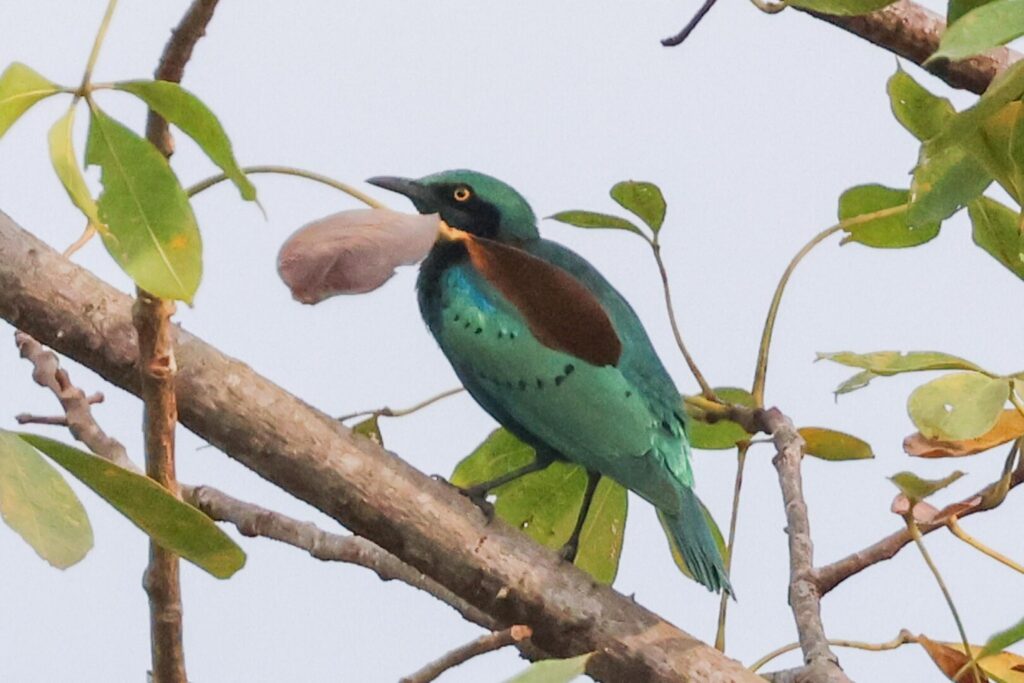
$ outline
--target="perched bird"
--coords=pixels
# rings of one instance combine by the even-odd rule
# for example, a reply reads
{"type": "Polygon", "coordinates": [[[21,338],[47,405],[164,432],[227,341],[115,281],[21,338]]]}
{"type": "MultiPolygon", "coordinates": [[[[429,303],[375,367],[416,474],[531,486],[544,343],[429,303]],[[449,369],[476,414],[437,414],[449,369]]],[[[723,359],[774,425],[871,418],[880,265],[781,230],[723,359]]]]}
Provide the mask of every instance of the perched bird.
{"type": "Polygon", "coordinates": [[[637,315],[617,290],[586,260],[569,249],[539,236],[535,214],[524,198],[510,186],[490,176],[467,170],[452,170],[420,178],[375,177],[367,182],[406,195],[421,214],[440,214],[443,228],[420,269],[417,286],[421,315],[468,392],[498,422],[536,451],[536,462],[466,491],[480,501],[494,488],[561,459],[582,465],[590,474],[586,499],[568,549],[573,554],[592,494],[602,474],[613,479],[655,505],[671,538],[696,579],[711,590],[732,592],[723,563],[696,495],[681,395],[659,359],[637,315]]]}

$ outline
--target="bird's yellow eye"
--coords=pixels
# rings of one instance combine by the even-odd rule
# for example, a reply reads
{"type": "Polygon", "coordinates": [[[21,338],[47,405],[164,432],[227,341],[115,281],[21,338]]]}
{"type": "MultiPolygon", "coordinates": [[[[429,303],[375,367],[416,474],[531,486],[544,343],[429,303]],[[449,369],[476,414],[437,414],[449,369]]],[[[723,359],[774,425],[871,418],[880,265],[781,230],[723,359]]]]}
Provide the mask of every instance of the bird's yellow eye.
{"type": "Polygon", "coordinates": [[[458,186],[454,191],[453,196],[456,201],[460,202],[464,202],[468,200],[471,196],[471,191],[468,187],[464,186],[458,186]]]}

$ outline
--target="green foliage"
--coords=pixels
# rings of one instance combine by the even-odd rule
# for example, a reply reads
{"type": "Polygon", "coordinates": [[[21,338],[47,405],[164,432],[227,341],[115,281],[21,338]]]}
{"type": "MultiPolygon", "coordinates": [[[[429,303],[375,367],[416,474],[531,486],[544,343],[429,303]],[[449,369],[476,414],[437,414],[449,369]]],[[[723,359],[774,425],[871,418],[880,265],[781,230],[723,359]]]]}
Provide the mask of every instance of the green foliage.
{"type": "Polygon", "coordinates": [[[51,162],[56,173],[74,205],[85,215],[89,223],[101,231],[106,233],[106,228],[100,219],[97,206],[87,185],[76,157],[72,139],[75,110],[72,106],[51,128],[48,135],[48,140],[51,162]]]}
{"type": "Polygon", "coordinates": [[[1009,382],[1005,379],[992,377],[976,372],[960,372],[942,376],[915,389],[908,399],[908,412],[915,425],[925,437],[952,440],[972,439],[983,435],[994,427],[1009,397],[1009,382]]]}
{"type": "Polygon", "coordinates": [[[16,532],[45,560],[53,566],[64,569],[78,563],[94,545],[92,529],[82,504],[60,474],[33,449],[15,434],[0,429],[0,514],[7,525],[16,532]]]}
{"type": "MultiPolygon", "coordinates": [[[[495,489],[495,511],[498,517],[525,532],[542,545],[558,550],[568,542],[581,511],[587,483],[587,472],[580,466],[565,462],[555,462],[542,471],[529,474],[495,489]]],[[[605,478],[600,482],[581,533],[575,564],[602,582],[611,583],[617,572],[627,514],[627,498],[625,490],[618,484],[605,478]]],[[[535,458],[534,450],[503,428],[491,433],[483,443],[457,465],[451,479],[454,485],[464,488],[491,480],[531,463],[535,458]]]]}
{"type": "Polygon", "coordinates": [[[840,196],[838,215],[843,229],[847,234],[842,243],[855,242],[877,248],[901,248],[917,246],[934,238],[939,232],[939,222],[912,225],[908,219],[909,191],[890,188],[875,183],[853,187],[847,190],[840,196]]]}
{"type": "Polygon", "coordinates": [[[998,202],[986,197],[982,197],[970,203],[968,211],[972,224],[973,241],[1018,277],[1024,279],[1024,234],[1020,230],[1021,219],[1018,213],[998,202]]]}
{"type": "Polygon", "coordinates": [[[8,66],[0,76],[0,137],[32,106],[42,99],[59,92],[60,88],[26,65],[16,62],[8,66]]]}
{"type": "Polygon", "coordinates": [[[245,555],[241,548],[208,517],[197,509],[179,500],[158,484],[147,477],[131,472],[105,460],[48,438],[29,434],[19,434],[20,438],[48,456],[116,509],[163,547],[174,552],[218,578],[229,578],[245,564],[245,555]]]}
{"type": "Polygon", "coordinates": [[[846,433],[825,428],[811,427],[803,427],[798,430],[805,441],[805,453],[824,460],[833,461],[872,459],[874,455],[870,445],[861,439],[846,433]]]}
{"type": "Polygon", "coordinates": [[[896,0],[789,0],[788,6],[801,8],[832,15],[851,16],[869,13],[884,8],[896,0]]]}
{"type": "Polygon", "coordinates": [[[196,221],[186,195],[166,159],[153,145],[93,106],[86,153],[86,163],[100,166],[103,191],[98,201],[100,217],[109,229],[103,233],[104,244],[117,262],[140,287],[160,297],[181,300],[191,304],[201,277],[201,241],[196,221]]]}
{"type": "Polygon", "coordinates": [[[941,479],[931,480],[926,480],[910,472],[903,471],[889,478],[911,502],[911,507],[918,502],[947,487],[962,477],[964,473],[960,471],[956,471],[941,479]]]}
{"type": "Polygon", "coordinates": [[[948,4],[946,22],[947,20],[947,27],[957,21],[968,12],[976,8],[994,1],[995,0],[949,0],[948,4]]]}
{"type": "Polygon", "coordinates": [[[913,136],[922,141],[935,137],[956,112],[948,99],[937,97],[921,85],[898,65],[897,70],[887,81],[886,88],[894,116],[913,136]]]}
{"type": "Polygon", "coordinates": [[[1016,624],[1005,630],[992,635],[984,646],[979,658],[1002,651],[1018,642],[1024,640],[1024,618],[1016,624]]]}
{"type": "Polygon", "coordinates": [[[210,109],[193,94],[175,83],[164,81],[150,81],[140,80],[115,83],[115,88],[137,96],[162,117],[192,138],[237,187],[243,199],[253,202],[256,198],[256,189],[242,171],[235,158],[230,141],[220,122],[210,109]]]}
{"type": "Polygon", "coordinates": [[[1006,43],[1024,34],[1024,0],[993,0],[972,8],[964,14],[963,10],[968,8],[957,8],[958,12],[955,21],[942,35],[939,47],[930,59],[946,58],[952,60],[958,60],[987,51],[992,48],[1006,43]]]}
{"type": "MultiPolygon", "coordinates": [[[[751,435],[737,423],[730,420],[722,420],[712,423],[705,422],[699,419],[691,419],[688,423],[688,434],[691,445],[695,448],[710,450],[732,449],[740,442],[750,439],[751,435]]],[[[755,402],[750,392],[741,388],[727,387],[714,388],[715,395],[725,402],[754,408],[755,402]]],[[[695,412],[691,407],[687,405],[687,410],[695,412]]]]}
{"type": "Polygon", "coordinates": [[[625,230],[646,237],[641,229],[630,221],[613,215],[579,210],[571,210],[557,213],[551,216],[551,219],[577,227],[588,228],[625,230]]]}
{"type": "Polygon", "coordinates": [[[946,353],[926,351],[907,352],[891,351],[882,351],[863,354],[848,352],[817,353],[817,360],[828,360],[850,367],[861,368],[862,371],[854,375],[838,386],[834,393],[838,395],[848,393],[867,386],[877,376],[889,376],[909,372],[940,370],[962,370],[981,371],[982,369],[969,361],[946,353]]]}
{"type": "Polygon", "coordinates": [[[375,414],[356,424],[351,428],[353,433],[366,437],[373,441],[379,446],[383,446],[383,438],[379,426],[379,415],[375,414]]]}
{"type": "Polygon", "coordinates": [[[584,674],[587,662],[593,653],[588,653],[568,659],[552,659],[539,661],[530,665],[526,670],[506,681],[506,683],[569,683],[584,674]]]}
{"type": "Polygon", "coordinates": [[[926,143],[921,146],[918,161],[913,173],[908,214],[908,225],[915,226],[937,224],[957,212],[975,198],[979,197],[992,182],[993,178],[981,162],[962,147],[952,146],[937,148],[926,143]]]}
{"type": "Polygon", "coordinates": [[[666,213],[666,203],[660,188],[653,183],[637,181],[621,181],[613,186],[610,192],[611,197],[624,208],[633,213],[643,220],[655,234],[661,229],[666,213]]]}

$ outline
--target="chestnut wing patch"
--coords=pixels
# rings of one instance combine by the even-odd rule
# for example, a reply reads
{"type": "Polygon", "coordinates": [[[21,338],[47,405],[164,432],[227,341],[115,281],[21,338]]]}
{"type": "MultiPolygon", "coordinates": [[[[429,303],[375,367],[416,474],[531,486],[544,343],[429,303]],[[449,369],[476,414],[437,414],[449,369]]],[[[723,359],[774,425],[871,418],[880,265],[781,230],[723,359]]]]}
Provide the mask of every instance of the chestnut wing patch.
{"type": "Polygon", "coordinates": [[[623,345],[603,305],[587,288],[566,271],[520,249],[484,238],[469,237],[465,241],[472,265],[520,312],[532,334],[545,346],[570,354],[599,367],[618,364],[623,345]]]}

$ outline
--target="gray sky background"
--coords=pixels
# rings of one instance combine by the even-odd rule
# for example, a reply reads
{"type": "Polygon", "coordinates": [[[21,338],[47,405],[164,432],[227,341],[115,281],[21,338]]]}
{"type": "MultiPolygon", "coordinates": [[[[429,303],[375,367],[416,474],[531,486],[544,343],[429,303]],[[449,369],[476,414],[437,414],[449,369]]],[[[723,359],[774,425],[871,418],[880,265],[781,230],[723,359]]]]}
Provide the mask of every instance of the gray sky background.
{"type": "MultiPolygon", "coordinates": [[[[242,163],[287,163],[353,182],[378,174],[413,175],[466,166],[496,175],[521,190],[541,217],[568,208],[616,210],[606,190],[625,177],[658,182],[670,203],[663,239],[683,330],[691,350],[714,385],[749,385],[764,312],[784,265],[810,236],[834,222],[838,194],[865,181],[906,187],[917,149],[889,112],[883,83],[896,67],[892,55],[794,10],[767,17],[744,2],[722,2],[683,47],[667,51],[657,41],[683,25],[699,3],[586,1],[292,3],[225,0],[188,68],[185,85],[203,97],[224,122],[242,163]]],[[[934,477],[960,467],[971,473],[938,500],[958,499],[998,476],[1003,450],[958,463],[910,461],[900,447],[912,427],[904,409],[907,394],[926,377],[884,379],[835,403],[830,391],[852,371],[812,361],[817,350],[937,349],[959,354],[998,371],[1020,370],[1021,283],[972,244],[966,215],[959,215],[929,245],[888,253],[829,240],[798,269],[781,311],[767,394],[799,423],[847,430],[870,441],[879,457],[872,462],[804,464],[817,562],[833,560],[900,526],[888,509],[895,490],[884,478],[905,468],[934,477]]],[[[357,204],[339,193],[292,178],[254,177],[269,221],[225,184],[195,202],[204,240],[206,274],[194,307],[178,315],[184,326],[330,414],[409,404],[455,385],[455,377],[418,317],[413,290],[415,269],[407,269],[376,293],[305,307],[293,302],[273,268],[279,244],[300,224],[357,204]]],[[[248,566],[229,582],[216,581],[188,564],[183,568],[186,650],[191,681],[393,681],[480,632],[430,597],[355,567],[324,564],[270,541],[243,539],[248,566]]],[[[142,681],[148,662],[147,606],[140,585],[147,539],[89,492],[77,486],[95,527],[96,547],[81,564],[63,572],[50,568],[6,527],[0,528],[0,681],[142,681]]],[[[728,653],[748,663],[796,637],[786,598],[787,557],[783,512],[769,448],[760,445],[749,458],[733,577],[740,599],[731,609],[728,653]]],[[[909,549],[832,592],[823,603],[830,636],[884,642],[904,628],[955,641],[956,627],[918,553],[909,549]]],[[[82,225],[48,166],[44,134],[68,103],[54,98],[31,112],[0,141],[0,209],[59,249],[76,239],[82,225]]],[[[77,84],[105,3],[2,0],[0,64],[20,59],[60,83],[77,84]]],[[[703,639],[713,638],[717,599],[677,573],[651,507],[634,499],[617,588],[703,639]]],[[[541,231],[589,257],[633,303],[682,390],[695,388],[671,339],[655,269],[641,241],[625,233],[583,231],[545,221],[541,231]]],[[[1020,577],[942,533],[927,537],[975,642],[1021,618],[1020,577]]],[[[493,428],[492,420],[464,395],[409,417],[382,422],[387,445],[424,472],[445,474],[493,428]]],[[[95,72],[98,81],[147,77],[186,3],[123,0],[95,72]]],[[[338,530],[338,525],[265,482],[181,429],[179,476],[338,530]]],[[[18,412],[53,414],[56,401],[32,383],[5,324],[0,324],[0,426],[11,428],[18,412]]],[[[919,647],[887,653],[838,652],[855,680],[941,680],[919,647]]],[[[108,398],[95,412],[104,427],[140,454],[140,404],[71,362],[73,381],[108,398]]],[[[698,491],[723,525],[727,523],[735,457],[724,451],[695,454],[698,491]]],[[[1024,555],[1018,521],[1024,502],[1014,494],[999,512],[971,517],[964,528],[1020,561],[1024,555]]],[[[512,651],[478,659],[442,678],[448,683],[501,680],[523,667],[512,651]]],[[[181,136],[173,165],[187,183],[213,174],[213,166],[181,136]]],[[[124,290],[129,284],[96,240],[74,258],[124,290]]],[[[102,107],[140,130],[145,111],[127,95],[100,93],[102,107]]],[[[909,71],[939,93],[949,89],[910,66],[909,71]]],[[[405,211],[404,200],[373,189],[376,196],[405,211]]],[[[795,665],[796,653],[771,666],[795,665]]],[[[972,99],[953,92],[959,107],[972,99]]]]}

